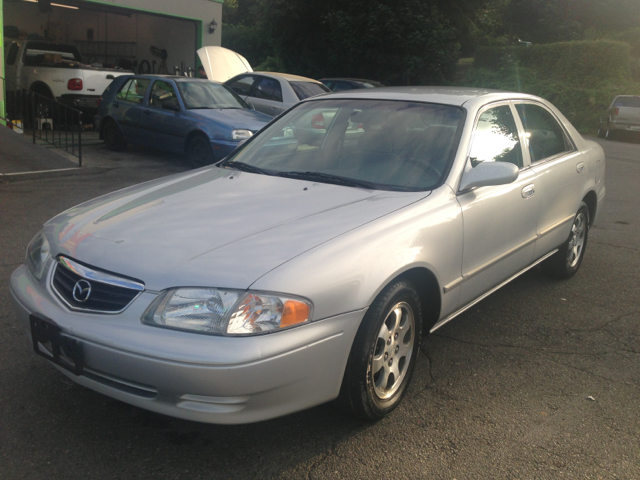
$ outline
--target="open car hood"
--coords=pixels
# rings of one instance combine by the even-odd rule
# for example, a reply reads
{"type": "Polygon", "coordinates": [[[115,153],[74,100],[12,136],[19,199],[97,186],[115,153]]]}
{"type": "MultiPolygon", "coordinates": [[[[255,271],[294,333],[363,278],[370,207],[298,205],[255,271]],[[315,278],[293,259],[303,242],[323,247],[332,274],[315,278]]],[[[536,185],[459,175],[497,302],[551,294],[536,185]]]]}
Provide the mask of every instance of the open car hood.
{"type": "Polygon", "coordinates": [[[205,69],[208,79],[220,82],[224,82],[236,75],[247,72],[252,72],[253,70],[249,63],[244,57],[233,51],[219,46],[207,46],[197,50],[197,53],[205,69]]]}

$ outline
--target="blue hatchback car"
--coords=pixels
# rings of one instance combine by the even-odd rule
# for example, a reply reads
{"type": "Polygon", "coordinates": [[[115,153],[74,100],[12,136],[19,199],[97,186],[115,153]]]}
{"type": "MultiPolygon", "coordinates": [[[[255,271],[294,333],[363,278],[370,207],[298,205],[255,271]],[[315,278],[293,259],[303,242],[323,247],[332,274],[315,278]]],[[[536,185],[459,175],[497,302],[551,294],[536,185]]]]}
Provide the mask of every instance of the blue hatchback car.
{"type": "Polygon", "coordinates": [[[121,151],[129,143],[153,147],[180,153],[185,153],[190,164],[195,168],[210,164],[227,156],[243,141],[250,137],[273,118],[252,109],[228,87],[209,80],[175,76],[145,75],[127,75],[116,78],[102,94],[94,124],[109,150],[121,151]]]}

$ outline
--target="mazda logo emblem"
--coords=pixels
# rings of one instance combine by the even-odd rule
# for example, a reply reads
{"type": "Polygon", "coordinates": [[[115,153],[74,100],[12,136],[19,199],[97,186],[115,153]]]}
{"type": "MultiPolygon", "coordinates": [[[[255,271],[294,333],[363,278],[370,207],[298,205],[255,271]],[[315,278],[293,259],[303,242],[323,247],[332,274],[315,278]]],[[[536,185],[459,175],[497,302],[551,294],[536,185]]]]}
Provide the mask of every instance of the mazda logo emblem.
{"type": "Polygon", "coordinates": [[[78,280],[74,286],[72,293],[73,297],[77,302],[82,303],[86,302],[89,299],[91,291],[91,285],[88,281],[84,280],[78,280]]]}

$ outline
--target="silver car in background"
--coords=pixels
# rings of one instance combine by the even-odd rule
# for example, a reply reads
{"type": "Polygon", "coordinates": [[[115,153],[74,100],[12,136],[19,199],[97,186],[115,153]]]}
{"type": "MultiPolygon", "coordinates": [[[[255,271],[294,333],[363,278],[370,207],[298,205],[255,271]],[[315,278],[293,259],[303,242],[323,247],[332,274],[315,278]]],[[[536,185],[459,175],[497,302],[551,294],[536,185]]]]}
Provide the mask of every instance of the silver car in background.
{"type": "Polygon", "coordinates": [[[274,117],[279,115],[286,110],[304,99],[330,92],[330,89],[320,82],[313,79],[284,73],[264,72],[248,72],[235,76],[224,83],[246,102],[258,111],[274,117]]]}
{"type": "Polygon", "coordinates": [[[410,87],[351,91],[308,99],[277,119],[221,163],[114,192],[73,208],[48,221],[28,246],[25,264],[12,273],[10,289],[20,321],[31,340],[32,348],[75,382],[130,404],[176,417],[211,423],[248,423],[280,416],[338,398],[360,418],[381,419],[398,405],[408,388],[423,335],[432,332],[536,264],[562,279],[574,275],[583,260],[589,232],[605,197],[605,158],[601,146],[582,137],[556,108],[540,98],[516,93],[447,88],[410,87]]]}
{"type": "Polygon", "coordinates": [[[619,95],[613,99],[608,109],[604,111],[600,118],[598,130],[598,136],[602,138],[612,139],[616,132],[623,131],[640,132],[640,96],[624,95],[619,95]]]}

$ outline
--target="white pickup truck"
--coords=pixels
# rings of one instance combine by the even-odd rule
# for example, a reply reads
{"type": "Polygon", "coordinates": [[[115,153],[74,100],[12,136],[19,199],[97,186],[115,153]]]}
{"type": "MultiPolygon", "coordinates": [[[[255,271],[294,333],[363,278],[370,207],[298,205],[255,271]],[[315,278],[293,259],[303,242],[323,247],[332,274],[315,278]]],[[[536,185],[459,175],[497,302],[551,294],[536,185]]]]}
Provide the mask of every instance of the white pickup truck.
{"type": "Polygon", "coordinates": [[[90,119],[97,109],[99,97],[115,77],[132,73],[122,69],[100,68],[83,64],[81,54],[75,46],[41,41],[28,40],[13,42],[6,51],[5,65],[6,87],[7,93],[18,89],[29,90],[77,109],[91,114],[90,119]]]}

